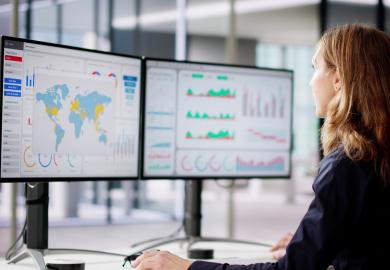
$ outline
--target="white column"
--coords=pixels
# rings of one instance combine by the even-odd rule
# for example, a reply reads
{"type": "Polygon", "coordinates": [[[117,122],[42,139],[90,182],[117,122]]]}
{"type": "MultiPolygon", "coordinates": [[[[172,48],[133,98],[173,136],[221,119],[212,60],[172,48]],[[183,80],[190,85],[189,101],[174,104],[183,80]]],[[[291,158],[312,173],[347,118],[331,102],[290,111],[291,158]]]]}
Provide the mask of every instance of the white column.
{"type": "Polygon", "coordinates": [[[12,3],[12,22],[10,32],[12,36],[18,37],[19,35],[19,0],[13,0],[12,3]]]}
{"type": "Polygon", "coordinates": [[[226,61],[231,64],[236,63],[237,57],[237,46],[236,27],[236,23],[235,0],[229,0],[230,7],[229,18],[229,25],[228,34],[226,40],[226,61]]]}
{"type": "Polygon", "coordinates": [[[186,0],[176,0],[177,12],[176,26],[175,45],[176,45],[175,50],[175,56],[176,60],[185,60],[186,58],[186,35],[187,30],[186,9],[186,0]]]}
{"type": "Polygon", "coordinates": [[[53,213],[55,213],[55,217],[59,218],[78,217],[78,206],[80,199],[81,190],[83,189],[83,182],[50,182],[50,207],[53,213]]]}
{"type": "MultiPolygon", "coordinates": [[[[230,0],[229,3],[230,7],[229,18],[229,28],[228,34],[226,40],[226,62],[231,64],[236,63],[237,48],[236,27],[236,19],[235,4],[235,0],[230,0]]],[[[234,212],[235,214],[234,205],[234,184],[233,182],[232,187],[228,189],[227,203],[227,237],[234,238],[235,224],[235,219],[234,212]]]]}
{"type": "Polygon", "coordinates": [[[66,215],[66,201],[68,191],[67,188],[68,183],[64,182],[51,182],[50,185],[50,191],[49,189],[50,194],[49,198],[50,202],[49,204],[52,213],[55,213],[55,217],[58,218],[64,218],[66,215]]]}
{"type": "MultiPolygon", "coordinates": [[[[186,38],[187,32],[187,25],[186,14],[187,0],[176,0],[177,17],[176,21],[175,50],[175,56],[176,60],[185,60],[187,55],[186,50],[187,50],[186,46],[187,36],[186,38]]],[[[184,185],[184,181],[178,180],[174,182],[175,198],[175,202],[174,216],[179,220],[184,219],[184,202],[185,198],[184,185]]]]}

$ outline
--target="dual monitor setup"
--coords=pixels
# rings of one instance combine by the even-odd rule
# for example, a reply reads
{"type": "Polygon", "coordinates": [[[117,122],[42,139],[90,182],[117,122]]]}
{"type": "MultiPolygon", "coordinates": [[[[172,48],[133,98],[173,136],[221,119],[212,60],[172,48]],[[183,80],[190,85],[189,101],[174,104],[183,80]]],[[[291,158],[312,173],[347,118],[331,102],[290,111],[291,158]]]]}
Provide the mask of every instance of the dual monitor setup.
{"type": "MultiPolygon", "coordinates": [[[[202,179],[288,178],[291,172],[293,76],[292,71],[232,65],[228,65],[137,57],[97,51],[10,37],[2,37],[1,54],[1,182],[25,182],[27,190],[27,246],[31,249],[42,250],[47,249],[47,236],[43,238],[31,230],[47,230],[48,181],[79,181],[157,179],[187,179],[189,192],[197,190],[195,196],[188,196],[186,203],[200,213],[199,201],[202,179]],[[37,221],[36,213],[43,210],[44,219],[37,221]]],[[[200,236],[200,224],[198,224],[186,234],[200,236]]]]}

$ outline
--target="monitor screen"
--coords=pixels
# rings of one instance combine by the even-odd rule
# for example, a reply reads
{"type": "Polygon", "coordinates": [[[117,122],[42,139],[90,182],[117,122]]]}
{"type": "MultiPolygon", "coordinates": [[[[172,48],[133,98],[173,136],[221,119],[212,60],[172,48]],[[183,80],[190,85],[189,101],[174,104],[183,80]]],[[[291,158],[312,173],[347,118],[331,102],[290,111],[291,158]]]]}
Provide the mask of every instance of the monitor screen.
{"type": "Polygon", "coordinates": [[[202,178],[225,178],[286,177],[290,176],[292,109],[292,90],[293,72],[286,70],[275,70],[246,67],[147,59],[146,64],[145,93],[143,158],[142,173],[144,178],[181,178],[185,177],[202,178]]]}
{"type": "Polygon", "coordinates": [[[140,86],[141,58],[130,57],[33,41],[2,37],[2,90],[1,101],[2,107],[1,146],[1,179],[44,178],[136,178],[139,174],[139,164],[140,86]]]}

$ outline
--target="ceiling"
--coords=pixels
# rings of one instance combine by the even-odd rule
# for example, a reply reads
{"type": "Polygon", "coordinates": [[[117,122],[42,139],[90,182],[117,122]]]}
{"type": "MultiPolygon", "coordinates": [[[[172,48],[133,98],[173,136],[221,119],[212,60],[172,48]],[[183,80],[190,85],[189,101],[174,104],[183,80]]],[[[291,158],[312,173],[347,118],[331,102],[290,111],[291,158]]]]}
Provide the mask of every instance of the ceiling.
{"type": "MultiPolygon", "coordinates": [[[[269,42],[282,43],[314,44],[319,36],[318,0],[236,0],[236,9],[238,13],[236,17],[236,36],[269,42]],[[250,4],[254,7],[250,10],[250,4]]],[[[187,0],[187,25],[188,33],[198,35],[227,36],[229,23],[228,9],[228,0],[187,0]]],[[[176,10],[177,0],[141,0],[141,11],[140,26],[142,30],[165,32],[174,32],[176,28],[176,10]]],[[[93,11],[91,7],[94,0],[60,0],[64,5],[64,19],[66,31],[77,31],[84,32],[93,30],[93,11]]],[[[35,11],[33,16],[34,26],[47,29],[54,29],[55,25],[54,7],[45,7],[35,11]]],[[[132,19],[135,23],[134,10],[134,0],[115,0],[115,20],[132,19]]],[[[9,28],[10,14],[0,13],[0,31],[5,31],[9,28]]],[[[0,0],[0,5],[9,4],[9,0],[0,0]]],[[[356,3],[378,0],[352,0],[356,3]]],[[[99,17],[103,27],[107,18],[99,17]]],[[[103,9],[107,9],[105,5],[101,5],[103,9]]],[[[131,30],[131,25],[126,27],[131,30]]],[[[20,0],[21,4],[26,1],[20,0]]],[[[385,0],[386,4],[390,0],[385,0]]]]}

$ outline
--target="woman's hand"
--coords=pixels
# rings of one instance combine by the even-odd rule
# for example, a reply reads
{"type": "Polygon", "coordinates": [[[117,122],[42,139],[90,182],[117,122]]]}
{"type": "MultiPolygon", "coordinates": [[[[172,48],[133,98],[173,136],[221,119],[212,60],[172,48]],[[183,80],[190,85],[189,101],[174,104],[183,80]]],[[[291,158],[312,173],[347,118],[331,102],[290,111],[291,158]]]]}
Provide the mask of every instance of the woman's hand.
{"type": "Polygon", "coordinates": [[[272,257],[276,260],[278,260],[285,255],[286,251],[286,248],[290,242],[293,236],[294,235],[290,232],[289,232],[275,244],[271,247],[272,257]]]}
{"type": "Polygon", "coordinates": [[[167,251],[146,251],[133,262],[132,266],[138,270],[187,270],[192,263],[192,261],[184,259],[172,254],[167,251]]]}

